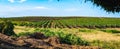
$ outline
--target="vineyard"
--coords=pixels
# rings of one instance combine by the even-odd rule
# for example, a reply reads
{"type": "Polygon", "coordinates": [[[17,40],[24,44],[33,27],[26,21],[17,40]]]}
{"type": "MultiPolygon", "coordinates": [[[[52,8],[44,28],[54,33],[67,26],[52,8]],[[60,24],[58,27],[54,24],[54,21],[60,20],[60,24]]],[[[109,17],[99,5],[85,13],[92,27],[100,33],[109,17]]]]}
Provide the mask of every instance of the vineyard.
{"type": "MultiPolygon", "coordinates": [[[[119,49],[120,47],[120,18],[113,18],[97,17],[14,17],[10,18],[0,18],[0,25],[1,29],[0,31],[2,32],[1,36],[5,36],[3,34],[13,36],[11,37],[15,37],[15,39],[19,39],[19,37],[21,41],[21,37],[28,39],[30,39],[32,38],[34,34],[35,38],[41,37],[43,36],[40,36],[44,34],[47,37],[59,37],[56,39],[59,39],[59,42],[63,44],[71,45],[88,46],[97,46],[99,49],[99,47],[105,49],[119,49]],[[33,33],[37,33],[36,35],[33,33]],[[28,37],[30,38],[27,38],[28,37]]],[[[22,42],[24,48],[24,43],[25,43],[27,42],[13,40],[12,39],[13,43],[16,42],[18,42],[20,45],[21,43],[22,42]]],[[[5,46],[9,44],[4,43],[4,38],[1,37],[1,39],[3,39],[1,43],[5,44],[5,46]]],[[[32,40],[30,43],[33,45],[34,43],[32,40]]],[[[40,43],[36,41],[37,39],[34,40],[38,43],[40,43]]],[[[40,45],[39,44],[37,45],[36,43],[36,46],[40,45]]],[[[63,46],[64,47],[59,47],[61,48],[65,47],[63,46]]],[[[29,43],[28,40],[27,43],[29,43]]],[[[11,44],[11,43],[7,42],[10,44],[11,44]]],[[[66,46],[69,47],[71,46],[66,46]]],[[[6,36],[8,37],[10,36],[6,36]]],[[[0,47],[1,49],[1,45],[0,47]]],[[[44,48],[46,48],[45,46],[44,48]]],[[[64,48],[66,49],[66,47],[64,48]]],[[[33,40],[33,37],[32,39],[33,40]]],[[[54,43],[54,40],[53,41],[54,43]]],[[[15,43],[16,44],[18,43],[15,43]]],[[[56,47],[56,44],[55,45],[56,47]]]]}
{"type": "Polygon", "coordinates": [[[34,27],[47,28],[119,28],[120,26],[120,18],[108,18],[98,17],[100,18],[96,17],[18,17],[14,18],[5,18],[13,21],[15,25],[24,26],[34,27]]]}

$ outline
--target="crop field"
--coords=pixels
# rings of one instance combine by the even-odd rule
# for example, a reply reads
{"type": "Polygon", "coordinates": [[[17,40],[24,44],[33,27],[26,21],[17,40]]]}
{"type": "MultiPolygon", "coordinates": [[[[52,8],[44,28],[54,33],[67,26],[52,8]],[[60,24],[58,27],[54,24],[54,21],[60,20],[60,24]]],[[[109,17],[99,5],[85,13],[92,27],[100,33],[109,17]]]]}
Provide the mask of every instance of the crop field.
{"type": "Polygon", "coordinates": [[[13,21],[14,21],[15,24],[21,26],[28,26],[32,27],[47,28],[119,28],[120,26],[120,18],[104,18],[100,17],[102,18],[98,17],[100,18],[94,17],[18,17],[14,18],[6,18],[13,21]]]}
{"type": "MultiPolygon", "coordinates": [[[[17,37],[23,36],[27,36],[36,32],[39,32],[45,34],[45,36],[56,36],[60,38],[62,43],[66,43],[71,45],[75,45],[90,46],[98,46],[104,49],[119,49],[120,47],[120,18],[108,18],[98,17],[100,18],[96,17],[16,17],[12,18],[4,18],[3,20],[11,20],[15,26],[14,31],[17,35],[17,37]]],[[[0,19],[2,20],[2,18],[0,19]]]]}

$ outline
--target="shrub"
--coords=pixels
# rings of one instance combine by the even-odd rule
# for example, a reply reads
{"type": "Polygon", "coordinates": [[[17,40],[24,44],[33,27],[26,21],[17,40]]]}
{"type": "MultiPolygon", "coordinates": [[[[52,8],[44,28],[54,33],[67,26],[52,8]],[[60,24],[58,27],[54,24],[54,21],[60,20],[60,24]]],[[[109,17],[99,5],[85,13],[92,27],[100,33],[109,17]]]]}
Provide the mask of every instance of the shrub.
{"type": "Polygon", "coordinates": [[[3,23],[0,23],[0,32],[2,32],[3,27],[3,23]]]}
{"type": "Polygon", "coordinates": [[[7,20],[3,20],[5,21],[1,22],[0,27],[0,32],[4,34],[9,36],[14,35],[15,35],[14,31],[12,30],[14,30],[14,26],[12,22],[7,20]]]}
{"type": "Polygon", "coordinates": [[[76,35],[71,34],[67,34],[63,37],[60,37],[62,43],[65,43],[73,45],[85,45],[85,46],[90,44],[86,41],[84,40],[83,40],[79,37],[74,36],[76,35]]]}

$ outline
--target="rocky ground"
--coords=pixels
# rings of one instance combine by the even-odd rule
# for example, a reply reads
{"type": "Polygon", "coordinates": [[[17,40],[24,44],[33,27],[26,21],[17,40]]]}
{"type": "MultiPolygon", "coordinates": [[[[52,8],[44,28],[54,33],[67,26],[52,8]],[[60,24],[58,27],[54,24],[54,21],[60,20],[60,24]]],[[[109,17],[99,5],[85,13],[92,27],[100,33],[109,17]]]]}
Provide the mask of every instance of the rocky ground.
{"type": "Polygon", "coordinates": [[[43,35],[45,34],[39,33],[35,33],[29,36],[26,36],[22,37],[24,36],[16,38],[15,38],[8,36],[5,35],[0,33],[0,49],[102,49],[100,47],[94,46],[86,46],[72,45],[64,44],[60,43],[60,39],[57,37],[47,37],[43,35]]]}

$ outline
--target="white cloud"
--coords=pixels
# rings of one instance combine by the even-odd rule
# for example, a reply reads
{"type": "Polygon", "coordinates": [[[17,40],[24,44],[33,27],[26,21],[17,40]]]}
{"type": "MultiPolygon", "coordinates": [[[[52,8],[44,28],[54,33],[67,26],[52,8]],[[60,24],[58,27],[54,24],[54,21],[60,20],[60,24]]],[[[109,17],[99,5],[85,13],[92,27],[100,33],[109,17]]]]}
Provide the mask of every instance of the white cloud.
{"type": "Polygon", "coordinates": [[[16,1],[14,0],[8,0],[10,3],[14,3],[16,1]]]}

